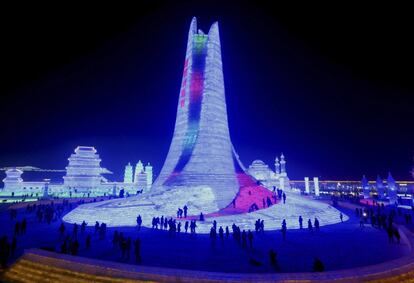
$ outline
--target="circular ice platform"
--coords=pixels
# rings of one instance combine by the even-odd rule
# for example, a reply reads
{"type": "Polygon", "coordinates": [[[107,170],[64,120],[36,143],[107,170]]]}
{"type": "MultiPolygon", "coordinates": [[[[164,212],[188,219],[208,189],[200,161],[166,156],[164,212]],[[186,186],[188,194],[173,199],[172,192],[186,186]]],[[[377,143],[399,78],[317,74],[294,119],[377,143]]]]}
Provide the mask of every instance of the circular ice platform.
{"type": "MultiPolygon", "coordinates": [[[[233,223],[239,226],[241,230],[254,230],[256,219],[264,220],[265,230],[272,230],[281,229],[283,219],[286,219],[288,229],[299,229],[299,224],[298,220],[299,216],[303,216],[303,225],[306,229],[308,219],[311,219],[313,224],[315,216],[319,221],[321,226],[333,224],[340,222],[340,213],[337,209],[323,202],[303,197],[294,193],[286,192],[287,196],[286,203],[281,202],[268,208],[258,210],[250,213],[229,215],[207,218],[202,222],[197,220],[197,233],[209,233],[211,227],[214,220],[216,220],[218,227],[231,227],[233,223]]],[[[156,203],[153,201],[161,199],[142,196],[137,196],[124,199],[118,199],[81,205],[64,216],[63,220],[70,223],[80,223],[84,220],[89,226],[94,225],[96,221],[106,223],[108,227],[136,226],[136,216],[141,215],[143,221],[142,226],[151,228],[152,220],[153,217],[160,217],[175,218],[178,207],[183,206],[172,199],[168,201],[164,199],[162,203],[156,203]]],[[[196,208],[189,206],[188,215],[197,215],[201,212],[199,207],[196,208]]],[[[348,220],[348,216],[343,215],[343,221],[348,220]]],[[[186,222],[186,218],[178,221],[186,222]]]]}

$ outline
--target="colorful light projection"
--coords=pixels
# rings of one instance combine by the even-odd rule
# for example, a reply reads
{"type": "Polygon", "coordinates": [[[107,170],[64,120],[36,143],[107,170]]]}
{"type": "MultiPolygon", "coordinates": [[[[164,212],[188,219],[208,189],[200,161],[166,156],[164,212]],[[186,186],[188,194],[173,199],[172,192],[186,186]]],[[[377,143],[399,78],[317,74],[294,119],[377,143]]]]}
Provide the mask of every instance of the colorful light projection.
{"type": "MultiPolygon", "coordinates": [[[[175,131],[169,153],[159,177],[159,182],[154,186],[162,192],[171,188],[186,190],[190,194],[195,187],[211,190],[207,195],[213,194],[218,207],[218,210],[211,210],[205,212],[220,212],[225,209],[224,213],[243,213],[248,212],[255,208],[263,208],[263,198],[268,204],[268,199],[272,200],[272,204],[276,202],[269,190],[257,184],[253,178],[246,174],[234,151],[229,135],[226,106],[219,34],[217,23],[213,24],[208,34],[204,34],[201,30],[197,30],[195,18],[190,26],[189,36],[177,111],[177,119],[175,131]],[[234,202],[238,204],[235,210],[234,202]]],[[[205,202],[204,207],[209,206],[205,202]]]]}
{"type": "Polygon", "coordinates": [[[255,211],[251,209],[256,206],[257,209],[261,209],[266,208],[278,203],[280,200],[277,198],[275,193],[273,193],[266,188],[258,184],[250,175],[246,174],[240,164],[240,162],[233,152],[233,158],[235,169],[235,173],[240,187],[238,192],[233,201],[224,208],[216,212],[210,213],[205,216],[206,218],[226,216],[226,215],[239,214],[255,211]],[[270,205],[267,204],[268,200],[270,200],[270,205]]]}
{"type": "MultiPolygon", "coordinates": [[[[203,96],[204,74],[207,52],[207,44],[208,36],[204,34],[195,34],[193,38],[193,45],[191,59],[192,59],[191,68],[189,92],[188,115],[187,131],[184,140],[180,157],[172,173],[165,183],[167,185],[182,171],[192,155],[193,150],[196,143],[199,130],[201,106],[203,96]]],[[[186,57],[184,68],[182,84],[180,94],[180,107],[185,108],[186,87],[188,72],[189,59],[186,57]]]]}

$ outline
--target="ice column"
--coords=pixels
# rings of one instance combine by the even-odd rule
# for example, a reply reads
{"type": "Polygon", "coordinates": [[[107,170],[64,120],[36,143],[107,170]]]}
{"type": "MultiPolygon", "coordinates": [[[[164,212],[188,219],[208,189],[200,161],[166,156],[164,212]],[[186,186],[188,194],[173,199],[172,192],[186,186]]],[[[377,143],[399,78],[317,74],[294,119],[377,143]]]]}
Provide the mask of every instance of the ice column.
{"type": "Polygon", "coordinates": [[[319,182],[318,177],[314,177],[313,179],[314,183],[315,196],[319,196],[320,195],[319,188],[319,182]]]}
{"type": "Polygon", "coordinates": [[[305,192],[306,194],[310,194],[309,179],[309,177],[306,177],[304,178],[305,182],[305,192]]]}

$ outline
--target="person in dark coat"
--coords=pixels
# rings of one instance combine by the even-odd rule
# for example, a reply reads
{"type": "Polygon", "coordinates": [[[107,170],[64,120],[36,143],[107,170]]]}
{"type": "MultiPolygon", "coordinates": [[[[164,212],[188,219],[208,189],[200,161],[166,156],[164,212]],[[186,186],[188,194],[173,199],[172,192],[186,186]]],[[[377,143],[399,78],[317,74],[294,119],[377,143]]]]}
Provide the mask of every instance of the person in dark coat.
{"type": "Polygon", "coordinates": [[[134,251],[136,263],[140,263],[141,261],[141,242],[139,238],[137,238],[134,242],[134,251]]]}

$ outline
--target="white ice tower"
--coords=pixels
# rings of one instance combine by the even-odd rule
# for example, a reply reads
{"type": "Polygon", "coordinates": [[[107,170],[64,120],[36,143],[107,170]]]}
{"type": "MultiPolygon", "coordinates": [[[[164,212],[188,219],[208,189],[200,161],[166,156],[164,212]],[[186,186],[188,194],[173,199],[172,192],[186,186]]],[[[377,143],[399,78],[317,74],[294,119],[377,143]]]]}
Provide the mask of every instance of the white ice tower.
{"type": "Polygon", "coordinates": [[[152,191],[160,193],[171,190],[187,190],[189,194],[194,191],[199,192],[203,191],[205,195],[214,198],[218,208],[222,208],[229,204],[238,192],[239,186],[237,175],[238,166],[242,167],[233,151],[228,125],[219,33],[218,23],[213,23],[207,35],[197,28],[196,18],[193,18],[188,35],[187,49],[177,111],[176,122],[173,137],[167,157],[159,176],[153,186],[152,191]]]}
{"type": "Polygon", "coordinates": [[[133,183],[133,168],[131,164],[129,163],[125,166],[124,177],[124,183],[133,183]]]}

